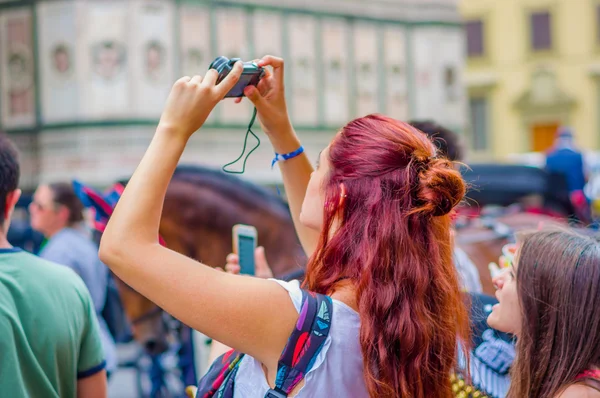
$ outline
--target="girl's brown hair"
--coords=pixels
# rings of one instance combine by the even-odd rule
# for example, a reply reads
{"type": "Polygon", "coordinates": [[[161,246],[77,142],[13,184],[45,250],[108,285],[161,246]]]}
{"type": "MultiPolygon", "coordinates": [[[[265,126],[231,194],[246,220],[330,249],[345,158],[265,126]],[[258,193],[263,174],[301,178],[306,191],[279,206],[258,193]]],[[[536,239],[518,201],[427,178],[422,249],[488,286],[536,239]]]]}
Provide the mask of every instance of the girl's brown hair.
{"type": "Polygon", "coordinates": [[[600,245],[596,239],[578,234],[572,231],[555,229],[524,234],[519,237],[520,245],[517,256],[518,265],[516,277],[518,294],[522,315],[522,328],[517,340],[517,357],[512,369],[512,380],[508,396],[522,398],[554,397],[573,382],[581,371],[600,365],[600,245]]]}

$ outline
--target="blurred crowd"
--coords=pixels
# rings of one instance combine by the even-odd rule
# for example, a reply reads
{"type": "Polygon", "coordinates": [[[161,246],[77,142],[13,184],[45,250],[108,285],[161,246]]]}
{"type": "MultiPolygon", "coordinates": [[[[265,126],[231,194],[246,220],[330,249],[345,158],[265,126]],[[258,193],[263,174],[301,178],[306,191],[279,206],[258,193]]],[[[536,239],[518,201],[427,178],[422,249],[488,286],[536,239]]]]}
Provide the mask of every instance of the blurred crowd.
{"type": "Polygon", "coordinates": [[[282,173],[291,217],[308,262],[299,280],[275,280],[263,247],[255,249],[255,276],[240,275],[239,256],[232,254],[221,260],[227,265],[203,263],[168,248],[159,239],[159,222],[168,185],[190,136],[199,130],[215,105],[238,83],[242,69],[238,63],[224,80],[213,69],[203,76],[184,77],[174,84],[153,140],[126,188],[118,194],[118,206],[103,209],[111,217],[106,226],[86,217],[85,203],[70,181],[39,185],[29,205],[30,228],[43,238],[39,242],[28,228],[10,229],[12,215],[20,198],[18,153],[8,137],[0,135],[0,200],[2,204],[0,249],[0,384],[6,397],[107,397],[107,384],[118,369],[115,328],[107,303],[115,277],[185,324],[212,339],[208,370],[196,380],[198,397],[368,396],[373,397],[600,397],[600,242],[586,227],[598,215],[600,176],[589,170],[569,128],[557,130],[555,145],[546,154],[545,171],[563,176],[580,229],[542,226],[536,231],[517,233],[515,243],[493,270],[494,297],[483,291],[481,272],[457,240],[453,216],[462,204],[468,188],[459,170],[464,154],[456,134],[432,121],[403,122],[381,115],[370,115],[348,122],[322,151],[315,169],[310,163],[287,115],[283,83],[283,59],[267,56],[257,63],[267,71],[258,85],[243,87],[245,96],[256,107],[259,123],[271,142],[282,173]],[[103,233],[99,246],[93,235],[103,233]]]}

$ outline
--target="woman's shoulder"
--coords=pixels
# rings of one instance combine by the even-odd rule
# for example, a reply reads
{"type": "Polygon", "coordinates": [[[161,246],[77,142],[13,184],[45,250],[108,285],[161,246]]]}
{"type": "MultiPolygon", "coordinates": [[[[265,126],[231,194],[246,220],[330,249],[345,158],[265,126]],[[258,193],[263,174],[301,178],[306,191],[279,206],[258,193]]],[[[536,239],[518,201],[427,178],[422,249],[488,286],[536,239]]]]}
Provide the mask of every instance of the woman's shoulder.
{"type": "MultiPolygon", "coordinates": [[[[299,312],[301,308],[302,302],[302,288],[298,280],[286,281],[275,279],[270,279],[276,282],[286,290],[287,290],[292,301],[297,311],[299,312]]],[[[345,315],[352,317],[358,317],[358,313],[349,305],[338,299],[332,298],[332,301],[334,308],[338,309],[345,315]]],[[[336,315],[336,311],[334,311],[334,316],[336,315]]]]}
{"type": "Polygon", "coordinates": [[[600,398],[600,391],[597,389],[587,385],[583,383],[577,383],[571,385],[561,392],[556,398],[600,398]]]}
{"type": "MultiPolygon", "coordinates": [[[[359,334],[360,320],[358,314],[350,307],[337,299],[332,299],[333,309],[331,327],[320,351],[314,359],[313,365],[304,378],[305,385],[298,392],[298,397],[319,396],[350,396],[350,393],[363,392],[353,396],[366,396],[366,389],[362,375],[363,363],[360,353],[359,334]],[[332,379],[344,381],[341,385],[331,383],[332,379]],[[343,367],[344,373],[338,372],[343,367]]],[[[264,376],[264,371],[260,362],[253,357],[247,355],[240,364],[240,368],[236,377],[236,390],[235,397],[256,396],[256,390],[263,395],[268,388],[268,384],[264,376]]],[[[288,282],[272,279],[287,291],[295,307],[299,311],[302,304],[302,288],[298,280],[288,282]]]]}
{"type": "Polygon", "coordinates": [[[272,278],[274,279],[268,279],[277,283],[287,291],[297,311],[299,312],[301,307],[302,301],[302,290],[298,280],[286,281],[281,280],[272,278]]]}

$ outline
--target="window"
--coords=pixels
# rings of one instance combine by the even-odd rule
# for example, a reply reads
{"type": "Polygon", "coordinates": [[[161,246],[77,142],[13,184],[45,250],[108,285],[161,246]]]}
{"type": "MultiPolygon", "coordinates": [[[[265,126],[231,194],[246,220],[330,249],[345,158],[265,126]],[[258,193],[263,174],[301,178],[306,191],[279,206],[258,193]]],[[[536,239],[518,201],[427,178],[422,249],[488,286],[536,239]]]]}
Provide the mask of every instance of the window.
{"type": "Polygon", "coordinates": [[[446,95],[446,99],[448,102],[452,102],[456,100],[459,96],[459,89],[458,82],[456,74],[456,69],[451,66],[447,66],[444,70],[444,84],[446,95]]]}
{"type": "Polygon", "coordinates": [[[403,103],[406,99],[406,88],[407,86],[406,73],[402,65],[398,64],[392,64],[387,66],[387,93],[393,101],[399,103],[403,103]]]}
{"type": "Polygon", "coordinates": [[[315,63],[314,59],[304,56],[299,58],[295,59],[292,67],[293,71],[294,87],[295,94],[299,94],[307,96],[313,95],[314,85],[316,81],[315,69],[314,67],[315,63]]]}
{"type": "Polygon", "coordinates": [[[326,82],[329,87],[335,89],[339,89],[344,83],[344,76],[342,68],[343,67],[342,60],[335,58],[337,59],[332,59],[329,63],[327,72],[326,77],[326,82]]]}
{"type": "Polygon", "coordinates": [[[600,44],[600,5],[597,5],[596,8],[596,43],[599,44],[600,44]]]}
{"type": "Polygon", "coordinates": [[[360,95],[370,100],[376,95],[377,85],[377,75],[375,66],[368,62],[363,62],[358,65],[357,72],[357,76],[356,81],[359,95],[360,95]]]}
{"type": "Polygon", "coordinates": [[[465,27],[467,43],[467,55],[470,57],[476,57],[484,55],[484,47],[483,26],[483,22],[480,20],[473,20],[465,23],[465,27]]]}
{"type": "Polygon", "coordinates": [[[469,101],[469,106],[472,135],[472,146],[474,150],[486,150],[488,146],[488,102],[486,98],[471,98],[469,101]]]}
{"type": "Polygon", "coordinates": [[[530,15],[531,35],[531,48],[535,51],[550,50],[552,47],[551,20],[551,16],[549,12],[545,11],[543,12],[535,12],[530,15]]]}

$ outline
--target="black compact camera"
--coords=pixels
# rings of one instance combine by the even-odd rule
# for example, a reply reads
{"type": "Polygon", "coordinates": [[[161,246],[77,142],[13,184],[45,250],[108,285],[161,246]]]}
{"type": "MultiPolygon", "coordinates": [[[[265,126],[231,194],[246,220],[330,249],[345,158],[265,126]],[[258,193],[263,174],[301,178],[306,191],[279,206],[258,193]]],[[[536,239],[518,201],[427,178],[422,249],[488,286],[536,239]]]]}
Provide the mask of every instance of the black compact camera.
{"type": "MultiPolygon", "coordinates": [[[[240,78],[236,85],[225,95],[225,98],[240,97],[244,96],[244,88],[250,85],[256,86],[265,73],[264,68],[260,67],[255,62],[243,62],[243,70],[240,78]]],[[[221,82],[229,73],[232,69],[235,63],[241,59],[235,58],[229,59],[223,56],[219,56],[210,64],[209,69],[215,69],[219,74],[217,84],[221,82]]]]}

